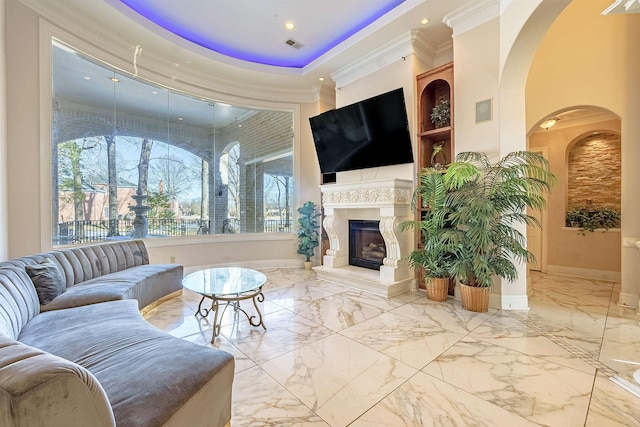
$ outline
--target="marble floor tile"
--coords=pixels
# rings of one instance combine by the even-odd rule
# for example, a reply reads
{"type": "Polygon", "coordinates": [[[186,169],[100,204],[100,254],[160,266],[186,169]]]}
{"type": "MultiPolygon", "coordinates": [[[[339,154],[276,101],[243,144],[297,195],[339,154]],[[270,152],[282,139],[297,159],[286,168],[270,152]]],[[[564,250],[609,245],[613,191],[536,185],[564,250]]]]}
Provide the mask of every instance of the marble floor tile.
{"type": "MultiPolygon", "coordinates": [[[[442,303],[428,300],[422,290],[386,299],[345,285],[317,279],[314,271],[292,268],[266,268],[265,302],[259,304],[267,329],[251,326],[244,315],[228,309],[223,317],[221,333],[211,345],[212,319],[194,316],[201,298],[188,290],[144,314],[153,325],[177,337],[230,352],[236,360],[231,426],[367,426],[570,426],[640,426],[640,399],[608,379],[616,374],[634,383],[633,373],[640,367],[640,317],[634,309],[617,305],[620,283],[530,272],[528,279],[529,311],[506,311],[491,309],[486,313],[474,313],[461,309],[460,302],[452,298],[442,303]]],[[[242,306],[250,316],[256,314],[251,301],[243,301],[242,306]]]]}
{"type": "MultiPolygon", "coordinates": [[[[612,382],[604,375],[598,374],[594,384],[589,411],[587,417],[585,426],[593,427],[610,426],[636,426],[640,425],[640,399],[612,382]]],[[[627,380],[633,381],[630,377],[626,377],[627,380]]]]}
{"type": "Polygon", "coordinates": [[[393,310],[394,313],[411,317],[421,324],[427,324],[461,334],[466,334],[490,318],[497,311],[490,308],[487,313],[475,313],[468,311],[462,309],[459,301],[455,301],[451,299],[444,302],[435,302],[424,298],[426,299],[419,299],[393,310]]]}
{"type": "Polygon", "coordinates": [[[317,299],[309,303],[293,307],[293,311],[299,315],[316,323],[322,325],[335,331],[339,331],[355,325],[363,321],[379,315],[385,312],[385,310],[376,306],[361,302],[365,298],[361,298],[358,293],[355,297],[348,292],[317,299]]]}
{"type": "Polygon", "coordinates": [[[224,326],[221,331],[221,335],[245,354],[256,363],[261,363],[298,348],[306,344],[311,343],[335,333],[330,329],[299,316],[287,310],[282,310],[265,316],[266,331],[249,325],[246,321],[236,324],[224,326]]]}
{"type": "Polygon", "coordinates": [[[342,292],[346,289],[338,285],[334,286],[318,286],[318,283],[311,281],[307,281],[299,284],[293,284],[265,290],[265,299],[284,308],[293,309],[301,305],[342,292]]]}
{"type": "Polygon", "coordinates": [[[458,341],[464,337],[464,335],[425,323],[418,323],[413,318],[394,313],[385,313],[374,318],[342,331],[341,334],[382,353],[417,369],[422,368],[458,341]]]}
{"type": "Polygon", "coordinates": [[[256,366],[244,371],[234,379],[232,417],[231,423],[232,427],[245,426],[250,427],[265,426],[320,427],[329,426],[321,418],[277,382],[263,370],[256,366]]]}
{"type": "Polygon", "coordinates": [[[640,368],[640,324],[637,320],[615,317],[609,317],[605,329],[599,359],[604,364],[610,367],[620,374],[631,374],[640,368]]]}
{"type": "Polygon", "coordinates": [[[319,415],[332,426],[345,426],[417,372],[415,369],[340,335],[333,335],[304,346],[262,364],[261,367],[288,390],[319,415]]]}
{"type": "Polygon", "coordinates": [[[582,349],[597,358],[601,343],[607,318],[608,308],[601,307],[598,311],[589,310],[585,311],[583,306],[570,307],[542,301],[530,300],[530,309],[525,315],[528,320],[555,336],[561,337],[575,346],[582,349]]]}
{"type": "Polygon", "coordinates": [[[466,338],[455,345],[423,369],[424,372],[493,404],[531,421],[546,425],[581,425],[584,421],[587,413],[593,379],[593,375],[494,345],[488,342],[466,338]]]}
{"type": "Polygon", "coordinates": [[[498,407],[486,401],[427,374],[419,372],[351,424],[350,427],[412,427],[435,426],[484,426],[491,427],[500,426],[519,427],[539,425],[508,411],[498,407]]]}
{"type": "Polygon", "coordinates": [[[513,312],[506,312],[497,314],[479,326],[470,333],[468,337],[481,340],[531,356],[536,357],[571,368],[577,369],[583,372],[593,374],[595,369],[593,365],[575,355],[566,343],[559,344],[557,339],[539,328],[533,328],[522,322],[515,317],[513,312]]]}

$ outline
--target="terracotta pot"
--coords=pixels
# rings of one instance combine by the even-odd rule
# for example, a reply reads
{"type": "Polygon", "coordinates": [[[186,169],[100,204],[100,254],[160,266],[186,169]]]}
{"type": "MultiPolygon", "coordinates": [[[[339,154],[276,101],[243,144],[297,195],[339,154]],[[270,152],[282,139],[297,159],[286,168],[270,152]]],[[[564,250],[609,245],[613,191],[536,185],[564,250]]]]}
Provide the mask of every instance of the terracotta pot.
{"type": "Polygon", "coordinates": [[[426,282],[427,298],[434,301],[442,302],[447,300],[448,296],[449,278],[435,278],[427,277],[426,282]]]}
{"type": "Polygon", "coordinates": [[[487,312],[488,308],[490,291],[490,287],[475,287],[466,285],[461,283],[460,285],[461,299],[462,307],[467,310],[475,312],[487,312]]]}

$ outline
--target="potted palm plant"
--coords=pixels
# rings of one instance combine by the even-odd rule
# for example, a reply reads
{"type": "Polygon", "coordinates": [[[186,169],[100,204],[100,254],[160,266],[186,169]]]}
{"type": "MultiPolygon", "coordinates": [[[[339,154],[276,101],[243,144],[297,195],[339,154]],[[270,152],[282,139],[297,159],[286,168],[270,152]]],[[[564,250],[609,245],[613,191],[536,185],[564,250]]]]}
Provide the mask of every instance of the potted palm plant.
{"type": "Polygon", "coordinates": [[[458,155],[455,162],[449,165],[443,177],[447,194],[442,205],[434,205],[433,215],[444,215],[451,226],[443,235],[455,255],[451,264],[451,272],[461,283],[462,306],[473,311],[487,311],[492,277],[498,276],[513,282],[518,276],[514,262],[533,261],[533,256],[526,248],[526,238],[516,227],[523,224],[541,226],[536,218],[526,213],[526,208],[543,209],[546,203],[545,194],[555,182],[555,177],[549,170],[548,162],[542,155],[527,151],[511,152],[495,163],[491,163],[485,153],[465,152],[458,155]]]}
{"type": "Polygon", "coordinates": [[[310,269],[312,265],[311,259],[314,255],[315,249],[319,244],[319,225],[317,219],[321,214],[316,211],[316,206],[312,201],[308,201],[298,208],[299,217],[298,218],[298,229],[297,233],[298,237],[298,248],[297,253],[306,256],[305,267],[306,269],[310,269]]]}
{"type": "Polygon", "coordinates": [[[447,192],[442,168],[433,167],[424,169],[420,172],[418,185],[415,190],[412,202],[414,206],[419,203],[430,207],[419,220],[402,222],[401,230],[411,229],[420,231],[420,247],[412,251],[407,258],[410,267],[424,274],[427,293],[427,298],[437,301],[445,301],[448,297],[449,281],[452,275],[451,270],[455,255],[451,242],[446,237],[446,232],[449,227],[446,220],[446,208],[444,204],[447,192]]]}

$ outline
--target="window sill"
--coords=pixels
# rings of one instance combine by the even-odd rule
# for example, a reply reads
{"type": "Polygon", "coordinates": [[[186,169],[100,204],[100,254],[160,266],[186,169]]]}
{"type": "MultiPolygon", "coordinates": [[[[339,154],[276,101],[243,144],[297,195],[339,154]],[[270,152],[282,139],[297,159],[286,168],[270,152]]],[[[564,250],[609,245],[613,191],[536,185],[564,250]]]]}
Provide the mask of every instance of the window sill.
{"type": "Polygon", "coordinates": [[[143,239],[146,246],[150,248],[163,247],[206,244],[213,243],[236,242],[267,241],[297,240],[297,233],[241,233],[237,234],[220,234],[184,237],[162,238],[143,239]]]}

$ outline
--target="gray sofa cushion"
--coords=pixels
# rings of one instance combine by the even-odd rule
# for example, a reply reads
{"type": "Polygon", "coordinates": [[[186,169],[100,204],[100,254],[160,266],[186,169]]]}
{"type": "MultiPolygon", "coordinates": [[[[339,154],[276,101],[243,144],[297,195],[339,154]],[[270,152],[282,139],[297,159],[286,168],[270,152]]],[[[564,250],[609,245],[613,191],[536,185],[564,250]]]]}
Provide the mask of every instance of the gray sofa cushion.
{"type": "Polygon", "coordinates": [[[25,268],[34,285],[41,305],[45,305],[52,301],[55,298],[65,292],[66,288],[65,283],[65,279],[61,271],[57,265],[50,261],[44,261],[40,263],[32,265],[27,265],[25,268]]]}
{"type": "Polygon", "coordinates": [[[23,267],[4,266],[6,267],[0,267],[0,333],[16,340],[22,328],[33,318],[40,313],[40,308],[39,301],[34,287],[29,277],[23,267]]]}
{"type": "Polygon", "coordinates": [[[106,393],[93,375],[79,365],[14,340],[0,333],[0,426],[32,426],[65,427],[72,426],[115,427],[115,420],[106,393]]]}
{"type": "Polygon", "coordinates": [[[65,276],[65,284],[67,288],[86,281],[105,275],[130,268],[149,264],[149,257],[143,240],[126,240],[124,241],[110,242],[73,248],[56,250],[9,260],[0,263],[0,267],[7,266],[13,266],[21,268],[48,260],[57,264],[65,276]]]}
{"type": "Polygon", "coordinates": [[[56,298],[48,304],[41,307],[41,311],[49,311],[123,299],[137,299],[139,310],[157,300],[181,289],[181,282],[183,275],[183,266],[175,264],[146,264],[94,278],[78,285],[68,288],[66,292],[56,298]]]}
{"type": "MultiPolygon", "coordinates": [[[[135,301],[126,300],[101,303],[88,306],[44,312],[32,319],[23,329],[19,337],[20,341],[74,362],[89,370],[98,380],[107,394],[118,426],[155,426],[164,423],[204,386],[225,391],[233,379],[233,356],[225,352],[196,344],[173,337],[157,329],[142,319],[135,301]]],[[[230,408],[230,395],[221,397],[229,400],[225,405],[230,408]]]]}

